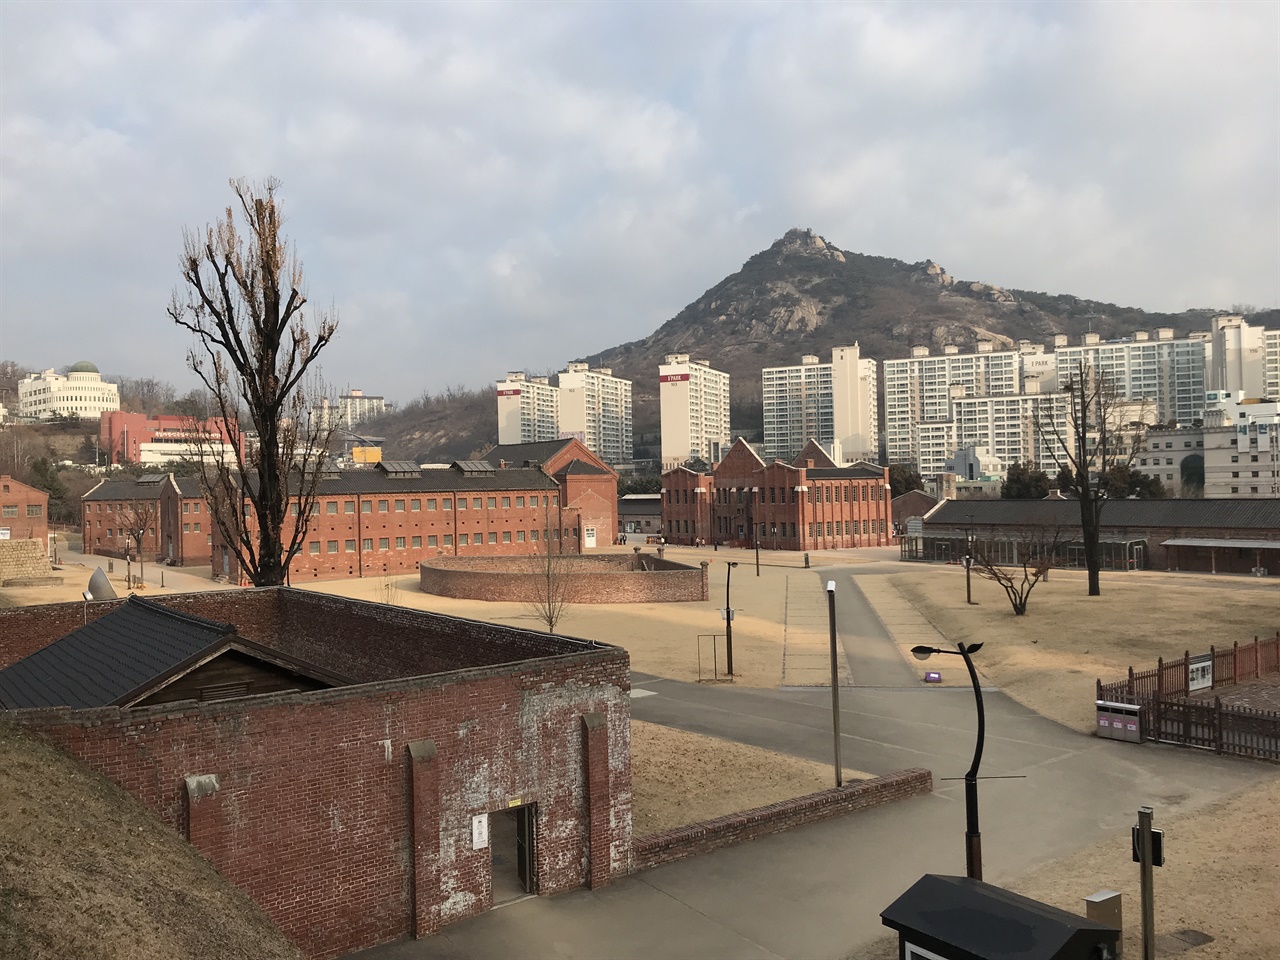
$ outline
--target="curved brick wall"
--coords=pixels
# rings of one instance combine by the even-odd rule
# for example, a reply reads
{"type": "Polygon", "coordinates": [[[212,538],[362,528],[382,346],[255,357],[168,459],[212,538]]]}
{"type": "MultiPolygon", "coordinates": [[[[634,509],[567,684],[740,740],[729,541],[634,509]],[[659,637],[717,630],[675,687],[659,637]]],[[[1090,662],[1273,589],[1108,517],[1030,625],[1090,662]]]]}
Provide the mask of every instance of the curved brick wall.
{"type": "MultiPolygon", "coordinates": [[[[703,601],[708,599],[707,562],[696,568],[645,553],[637,555],[567,556],[555,560],[571,578],[571,602],[583,604],[600,603],[639,603],[703,601]]],[[[533,602],[545,577],[545,559],[534,558],[490,557],[460,558],[443,557],[420,564],[420,588],[425,593],[454,598],[492,601],[533,602]]]]}

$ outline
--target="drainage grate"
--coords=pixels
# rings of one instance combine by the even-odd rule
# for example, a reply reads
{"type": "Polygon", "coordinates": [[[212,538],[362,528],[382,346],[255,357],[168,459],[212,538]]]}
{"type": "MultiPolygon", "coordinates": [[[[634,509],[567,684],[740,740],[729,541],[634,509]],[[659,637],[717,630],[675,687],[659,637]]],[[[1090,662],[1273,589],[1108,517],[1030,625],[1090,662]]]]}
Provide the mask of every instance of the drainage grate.
{"type": "Polygon", "coordinates": [[[1163,934],[1156,937],[1156,947],[1162,954],[1179,954],[1214,941],[1214,937],[1201,931],[1192,929],[1184,929],[1175,932],[1163,934]]]}

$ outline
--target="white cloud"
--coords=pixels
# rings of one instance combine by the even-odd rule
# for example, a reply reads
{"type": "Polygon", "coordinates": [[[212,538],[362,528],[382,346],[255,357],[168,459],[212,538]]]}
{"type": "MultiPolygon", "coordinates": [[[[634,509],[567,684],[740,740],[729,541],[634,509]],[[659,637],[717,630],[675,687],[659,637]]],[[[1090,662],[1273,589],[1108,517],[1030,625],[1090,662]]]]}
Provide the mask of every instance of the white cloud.
{"type": "Polygon", "coordinates": [[[407,398],[442,382],[484,382],[522,365],[541,370],[647,333],[791,226],[811,226],[842,247],[911,260],[933,257],[964,278],[1092,296],[1159,310],[1240,302],[1277,305],[1280,252],[1280,15],[1274,5],[1013,4],[485,5],[124,4],[68,5],[13,3],[0,6],[0,270],[0,354],[43,367],[90,355],[106,370],[135,375],[175,370],[185,341],[163,320],[183,228],[210,222],[228,203],[227,177],[279,175],[291,233],[307,266],[309,296],[338,306],[344,326],[324,365],[331,381],[407,398]]]}

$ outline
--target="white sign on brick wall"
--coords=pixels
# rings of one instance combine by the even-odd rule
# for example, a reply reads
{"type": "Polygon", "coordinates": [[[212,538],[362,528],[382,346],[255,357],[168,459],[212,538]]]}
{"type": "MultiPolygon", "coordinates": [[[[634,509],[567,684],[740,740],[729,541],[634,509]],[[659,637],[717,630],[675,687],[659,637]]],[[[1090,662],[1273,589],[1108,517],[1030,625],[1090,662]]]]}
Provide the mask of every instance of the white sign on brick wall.
{"type": "Polygon", "coordinates": [[[474,850],[484,849],[489,846],[489,822],[487,814],[473,816],[472,821],[472,844],[474,850]]]}

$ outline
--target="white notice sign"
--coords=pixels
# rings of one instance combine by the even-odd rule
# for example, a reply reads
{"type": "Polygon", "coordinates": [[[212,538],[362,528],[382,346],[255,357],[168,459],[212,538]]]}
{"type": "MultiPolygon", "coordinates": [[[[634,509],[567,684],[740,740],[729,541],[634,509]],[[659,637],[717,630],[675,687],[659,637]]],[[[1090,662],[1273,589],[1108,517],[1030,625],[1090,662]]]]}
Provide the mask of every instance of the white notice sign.
{"type": "Polygon", "coordinates": [[[472,821],[472,841],[474,850],[486,849],[489,845],[489,823],[487,814],[473,816],[472,821]]]}

